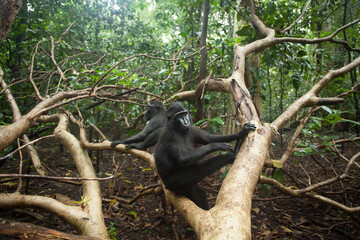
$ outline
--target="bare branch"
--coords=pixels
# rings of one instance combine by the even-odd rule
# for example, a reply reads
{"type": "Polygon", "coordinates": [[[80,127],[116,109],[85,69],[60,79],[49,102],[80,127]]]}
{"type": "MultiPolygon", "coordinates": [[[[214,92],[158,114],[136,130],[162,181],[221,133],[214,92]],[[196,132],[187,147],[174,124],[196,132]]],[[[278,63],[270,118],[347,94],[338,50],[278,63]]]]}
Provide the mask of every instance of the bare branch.
{"type": "Polygon", "coordinates": [[[41,95],[33,79],[33,74],[34,62],[35,56],[37,53],[37,52],[39,45],[42,41],[39,41],[36,45],[34,51],[33,55],[32,53],[31,61],[30,70],[29,79],[34,89],[37,96],[40,100],[44,100],[44,99],[41,95]]]}
{"type": "Polygon", "coordinates": [[[12,152],[2,157],[0,157],[0,161],[1,161],[8,158],[14,154],[15,153],[19,151],[27,146],[36,142],[43,139],[47,138],[54,137],[54,135],[47,135],[49,136],[44,136],[39,138],[32,141],[30,141],[18,148],[12,152]]]}
{"type": "Polygon", "coordinates": [[[360,65],[360,56],[357,59],[341,68],[336,70],[331,70],[320,80],[314,85],[312,89],[308,91],[308,92],[298,99],[285,110],[272,124],[274,126],[278,129],[281,129],[284,124],[289,121],[289,119],[295,115],[299,110],[305,106],[316,105],[318,104],[319,98],[315,96],[332,80],[339,76],[343,75],[360,65]]]}
{"type": "Polygon", "coordinates": [[[346,206],[326,197],[319,195],[315,193],[307,193],[301,194],[300,195],[299,190],[294,190],[286,187],[277,181],[277,180],[263,176],[260,176],[259,182],[264,183],[270,184],[274,186],[279,190],[284,193],[293,197],[306,197],[316,199],[320,201],[331,205],[342,210],[347,213],[350,214],[360,211],[360,206],[358,207],[353,207],[351,208],[346,206]]]}
{"type": "Polygon", "coordinates": [[[51,36],[50,35],[51,45],[50,57],[53,63],[57,69],[58,72],[60,76],[60,78],[58,82],[58,86],[56,92],[57,93],[59,89],[61,82],[64,78],[64,80],[66,79],[64,74],[63,72],[57,63],[55,59],[54,50],[55,43],[54,42],[54,38],[51,36]]]}
{"type": "Polygon", "coordinates": [[[108,139],[106,137],[104,134],[103,134],[101,130],[94,125],[95,124],[90,123],[90,126],[99,134],[103,141],[108,139]]]}
{"type": "MultiPolygon", "coordinates": [[[[62,203],[54,199],[49,197],[37,196],[24,195],[14,194],[0,194],[0,208],[4,209],[21,208],[31,207],[46,210],[62,218],[75,227],[79,229],[78,221],[85,218],[90,220],[87,212],[81,210],[81,208],[74,206],[69,206],[62,203]]],[[[88,224],[90,224],[83,222],[82,227],[88,224]]]]}
{"type": "Polygon", "coordinates": [[[55,43],[56,44],[60,43],[60,41],[61,41],[63,36],[67,34],[70,29],[75,23],[76,22],[72,22],[65,31],[61,34],[59,38],[55,43]]]}
{"type": "Polygon", "coordinates": [[[207,91],[229,92],[230,88],[229,83],[230,79],[221,79],[209,78],[208,80],[206,79],[202,80],[197,86],[195,90],[191,90],[174,94],[173,96],[166,100],[167,103],[176,99],[181,101],[184,100],[197,98],[201,97],[201,94],[205,91],[207,91]]]}
{"type": "Polygon", "coordinates": [[[291,25],[287,27],[283,30],[278,33],[283,34],[288,31],[295,26],[296,23],[301,20],[301,19],[304,15],[312,0],[308,0],[308,1],[305,6],[302,13],[300,15],[291,25]]]}
{"type": "Polygon", "coordinates": [[[92,237],[88,236],[82,236],[61,232],[36,225],[28,223],[24,223],[16,222],[5,219],[0,218],[0,232],[2,237],[8,237],[8,239],[56,239],[87,240],[103,240],[103,238],[92,237]]]}
{"type": "Polygon", "coordinates": [[[140,191],[133,197],[130,200],[122,198],[115,196],[111,196],[109,197],[117,200],[121,202],[127,203],[128,204],[132,204],[138,199],[143,196],[151,194],[154,194],[159,195],[163,193],[163,192],[162,188],[160,184],[156,184],[156,185],[149,186],[145,188],[140,191]]]}
{"type": "Polygon", "coordinates": [[[265,37],[274,36],[274,30],[266,27],[264,23],[259,19],[255,12],[255,8],[253,0],[249,0],[250,11],[251,15],[251,24],[265,37]]]}
{"type": "Polygon", "coordinates": [[[82,181],[87,180],[92,181],[96,180],[97,181],[103,181],[110,180],[115,177],[113,176],[111,176],[103,178],[91,178],[73,177],[66,177],[48,176],[37,175],[25,174],[0,174],[0,178],[6,178],[10,177],[23,178],[40,179],[57,181],[58,180],[77,180],[82,181]]]}
{"type": "Polygon", "coordinates": [[[334,40],[334,37],[339,33],[345,29],[354,25],[360,22],[360,18],[345,25],[338,29],[328,36],[326,37],[314,39],[299,38],[289,37],[275,38],[273,43],[270,44],[272,45],[278,43],[289,42],[305,44],[315,44],[329,41],[335,43],[345,45],[343,46],[347,48],[357,52],[360,52],[360,48],[351,48],[347,42],[338,40],[334,40]]]}

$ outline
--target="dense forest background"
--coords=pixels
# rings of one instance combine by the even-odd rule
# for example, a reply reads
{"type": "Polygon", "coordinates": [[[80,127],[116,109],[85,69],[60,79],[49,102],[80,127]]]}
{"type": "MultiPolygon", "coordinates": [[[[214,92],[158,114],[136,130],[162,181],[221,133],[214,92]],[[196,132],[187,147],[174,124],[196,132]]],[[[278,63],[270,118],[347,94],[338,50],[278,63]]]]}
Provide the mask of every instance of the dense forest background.
{"type": "MultiPolygon", "coordinates": [[[[360,2],[356,0],[282,1],[267,0],[253,1],[211,0],[176,1],[172,0],[73,0],[69,1],[53,0],[23,1],[9,31],[0,44],[0,82],[0,131],[4,129],[0,146],[0,190],[3,197],[8,194],[15,203],[15,194],[41,196],[59,200],[53,194],[69,197],[70,205],[76,203],[80,210],[72,217],[58,216],[75,227],[80,235],[118,239],[159,238],[172,239],[201,237],[197,225],[168,209],[162,212],[159,198],[150,197],[123,203],[138,193],[161,195],[161,189],[152,170],[151,156],[141,151],[120,149],[115,152],[108,145],[90,145],[132,136],[146,125],[142,115],[151,100],[158,99],[166,104],[179,99],[193,116],[194,124],[212,133],[227,134],[236,131],[242,119],[237,118],[238,111],[233,97],[226,90],[211,86],[214,80],[232,78],[236,71],[236,46],[247,46],[263,38],[264,34],[255,22],[253,12],[266,27],[273,29],[279,41],[259,48],[247,56],[244,78],[259,117],[258,127],[275,122],[274,137],[269,142],[269,150],[256,192],[257,200],[248,211],[257,216],[252,221],[252,236],[259,239],[282,238],[334,238],[359,239],[359,200],[360,195],[359,138],[360,123],[359,86],[360,69],[357,64],[360,51],[360,2]],[[84,217],[82,212],[93,194],[79,190],[82,178],[107,178],[101,182],[102,195],[88,218],[95,223],[104,217],[98,211],[105,213],[105,231],[99,228],[95,235],[77,220],[84,217]],[[323,87],[317,97],[330,100],[302,107],[279,125],[276,120],[330,72],[350,65],[350,70],[336,76],[323,87]],[[289,206],[288,201],[309,205],[308,211],[320,210],[315,220],[298,214],[289,217],[291,224],[286,225],[283,218],[275,220],[266,214],[280,214],[275,208],[289,206]],[[72,137],[81,141],[78,148],[84,148],[95,170],[80,170],[80,162],[71,167],[71,158],[77,159],[70,149],[75,143],[64,144],[72,137]],[[62,121],[61,115],[55,121],[50,116],[64,113],[69,119],[71,136],[58,136],[56,130],[62,121]],[[152,222],[144,223],[150,206],[161,214],[171,216],[156,225],[152,222]],[[9,141],[15,130],[5,130],[19,122],[16,140],[9,141]],[[47,187],[53,180],[33,176],[57,176],[56,186],[47,187]],[[36,147],[28,152],[16,150],[23,144],[36,147]],[[138,172],[130,173],[141,164],[133,156],[145,159],[138,172]],[[196,89],[197,93],[189,98],[186,94],[196,89]],[[146,227],[146,233],[138,230],[141,224],[146,227]],[[61,181],[74,181],[71,187],[61,181]],[[318,230],[313,232],[307,229],[308,225],[318,230]],[[295,197],[308,200],[299,203],[295,197]],[[26,132],[27,139],[18,140],[26,132]],[[25,117],[30,123],[20,123],[25,117]],[[11,98],[15,100],[17,108],[11,102],[11,98]],[[269,207],[274,211],[260,210],[269,207]],[[44,103],[51,98],[53,103],[44,103]],[[38,151],[34,157],[31,152],[38,151]],[[122,225],[126,217],[127,224],[122,225]]],[[[36,211],[12,212],[8,209],[27,207],[44,209],[41,205],[21,202],[15,206],[9,206],[0,200],[2,225],[8,220],[31,222],[35,217],[37,224],[74,234],[73,229],[44,224],[49,216],[38,216],[36,211]]],[[[206,179],[206,184],[217,192],[228,169],[206,179]]],[[[0,7],[11,1],[2,0],[0,7]]],[[[211,193],[214,203],[217,194],[211,193]]],[[[95,185],[84,188],[99,188],[95,185]]]]}

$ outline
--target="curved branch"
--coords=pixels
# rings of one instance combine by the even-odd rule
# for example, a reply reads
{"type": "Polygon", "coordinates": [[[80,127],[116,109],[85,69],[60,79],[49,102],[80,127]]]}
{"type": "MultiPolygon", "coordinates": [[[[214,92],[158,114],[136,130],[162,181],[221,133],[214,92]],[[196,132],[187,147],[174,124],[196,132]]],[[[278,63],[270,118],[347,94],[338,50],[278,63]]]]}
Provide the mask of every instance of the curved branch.
{"type": "Polygon", "coordinates": [[[259,182],[264,183],[266,183],[275,186],[279,190],[285,194],[289,195],[293,197],[306,197],[316,199],[320,201],[331,205],[335,207],[340,209],[348,214],[352,214],[360,211],[360,206],[356,207],[348,207],[333,200],[323,196],[317,194],[312,192],[310,193],[305,193],[303,194],[299,193],[299,190],[294,190],[287,187],[283,185],[274,179],[268,178],[269,177],[260,176],[259,182]]]}
{"type": "Polygon", "coordinates": [[[42,41],[41,39],[36,45],[34,51],[33,55],[32,53],[31,61],[29,77],[29,80],[33,87],[37,96],[41,101],[45,99],[41,96],[41,95],[34,81],[33,76],[33,72],[35,56],[37,53],[37,52],[39,45],[42,41]]]}
{"type": "Polygon", "coordinates": [[[0,208],[3,209],[26,208],[37,208],[51,213],[61,218],[65,221],[79,230],[81,230],[87,223],[87,221],[83,221],[84,218],[89,219],[88,214],[80,208],[75,206],[69,206],[62,203],[52,198],[40,196],[36,196],[13,194],[0,194],[0,208]]]}
{"type": "Polygon", "coordinates": [[[339,33],[345,29],[354,25],[360,22],[360,18],[345,25],[333,32],[333,33],[326,37],[314,39],[297,38],[293,37],[288,37],[276,38],[272,40],[275,41],[268,44],[273,45],[275,45],[273,44],[288,42],[306,44],[315,44],[329,41],[335,43],[339,44],[344,45],[345,48],[358,52],[360,52],[360,48],[351,48],[348,42],[340,40],[335,40],[334,37],[339,33]]]}
{"type": "Polygon", "coordinates": [[[251,18],[251,23],[264,37],[268,37],[269,36],[274,35],[274,30],[267,27],[265,25],[259,18],[256,14],[255,12],[255,8],[253,0],[250,0],[249,2],[251,18]]]}
{"type": "Polygon", "coordinates": [[[208,79],[203,79],[197,86],[195,90],[186,91],[178,93],[174,95],[170,98],[165,101],[168,102],[175,100],[180,100],[180,101],[198,98],[200,98],[203,93],[203,91],[211,91],[226,92],[230,92],[230,87],[229,82],[230,84],[230,79],[219,79],[212,78],[208,79]]]}
{"type": "Polygon", "coordinates": [[[360,66],[360,57],[359,57],[349,64],[339,69],[335,70],[331,70],[308,91],[308,92],[298,99],[292,104],[274,121],[273,120],[272,126],[276,127],[277,129],[281,129],[289,120],[291,118],[302,108],[306,106],[319,104],[318,103],[319,98],[315,96],[332,80],[340,76],[345,74],[355,68],[360,66]]]}
{"type": "MultiPolygon", "coordinates": [[[[58,126],[55,128],[54,132],[56,139],[68,149],[73,159],[80,177],[84,178],[95,179],[97,177],[90,158],[86,150],[82,146],[80,141],[68,131],[69,119],[70,117],[63,113],[61,114],[57,114],[50,116],[41,116],[38,121],[47,122],[53,121],[58,122],[58,126]]],[[[90,180],[92,181],[82,181],[83,191],[84,195],[88,200],[88,208],[87,208],[90,225],[86,225],[82,230],[82,234],[91,236],[102,237],[107,236],[106,228],[103,219],[102,206],[101,191],[99,181],[90,180]]]]}
{"type": "Polygon", "coordinates": [[[304,15],[312,0],[308,0],[308,1],[305,6],[302,13],[300,15],[292,24],[281,31],[278,32],[281,34],[283,34],[288,31],[295,26],[296,23],[301,20],[301,19],[304,15]]]}
{"type": "Polygon", "coordinates": [[[5,126],[4,128],[0,129],[0,151],[7,147],[17,138],[24,134],[34,123],[34,119],[43,113],[50,110],[75,100],[84,98],[88,96],[88,90],[84,89],[86,90],[82,90],[67,92],[61,92],[56,94],[51,97],[49,97],[42,101],[33,108],[30,112],[23,116],[18,120],[10,125],[5,126]],[[71,101],[68,100],[58,104],[55,103],[67,98],[72,98],[71,101]]]}
{"type": "Polygon", "coordinates": [[[28,146],[29,145],[34,143],[45,138],[55,137],[53,136],[55,135],[47,135],[49,136],[44,136],[39,138],[32,141],[30,141],[26,143],[12,152],[4,156],[0,157],[0,161],[1,161],[8,158],[14,154],[19,151],[23,148],[28,146]]]}
{"type": "Polygon", "coordinates": [[[328,36],[326,37],[314,39],[310,39],[291,37],[287,37],[275,38],[275,31],[272,29],[266,27],[255,14],[253,17],[252,23],[255,28],[258,29],[265,38],[257,40],[241,48],[237,43],[235,46],[235,55],[242,56],[244,55],[245,57],[251,53],[259,51],[271,46],[281,43],[292,42],[292,43],[309,44],[316,44],[324,42],[331,42],[344,45],[345,48],[349,48],[354,51],[360,52],[360,48],[351,48],[347,42],[333,39],[337,34],[345,29],[354,25],[360,22],[360,19],[358,19],[345,25],[338,29],[328,36]],[[244,54],[238,54],[242,49],[244,54]]]}

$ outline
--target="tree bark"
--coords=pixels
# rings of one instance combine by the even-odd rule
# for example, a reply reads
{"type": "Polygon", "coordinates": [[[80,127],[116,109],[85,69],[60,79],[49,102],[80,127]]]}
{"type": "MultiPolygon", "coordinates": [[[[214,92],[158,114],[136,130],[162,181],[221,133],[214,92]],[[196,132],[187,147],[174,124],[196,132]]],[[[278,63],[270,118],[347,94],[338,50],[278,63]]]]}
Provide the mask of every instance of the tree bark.
{"type": "MultiPolygon", "coordinates": [[[[199,82],[206,78],[207,64],[207,56],[206,41],[207,37],[208,19],[209,14],[210,10],[210,0],[205,0],[204,3],[203,19],[202,24],[202,31],[200,44],[202,49],[201,50],[200,70],[199,75],[199,82]]],[[[204,102],[203,97],[201,97],[197,99],[197,111],[195,117],[195,122],[201,120],[203,117],[204,106],[204,102]]]]}
{"type": "Polygon", "coordinates": [[[28,223],[23,223],[11,221],[4,219],[0,219],[0,238],[5,237],[13,239],[39,240],[50,240],[52,239],[57,240],[61,239],[84,240],[100,240],[104,238],[91,237],[87,236],[87,237],[61,232],[32,224],[28,223]]]}
{"type": "Polygon", "coordinates": [[[22,5],[22,0],[3,0],[0,5],[0,44],[7,35],[15,18],[19,11],[22,5]]]}

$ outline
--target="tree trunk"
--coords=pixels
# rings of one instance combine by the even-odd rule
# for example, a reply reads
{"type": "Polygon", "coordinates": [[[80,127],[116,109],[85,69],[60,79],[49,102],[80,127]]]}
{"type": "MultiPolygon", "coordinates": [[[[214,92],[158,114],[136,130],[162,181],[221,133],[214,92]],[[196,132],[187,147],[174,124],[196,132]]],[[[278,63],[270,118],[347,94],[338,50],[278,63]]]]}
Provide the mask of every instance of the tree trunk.
{"type": "MultiPolygon", "coordinates": [[[[207,34],[208,22],[208,18],[210,10],[210,0],[205,0],[204,3],[203,19],[202,23],[201,46],[201,58],[200,65],[199,82],[206,78],[207,53],[206,44],[207,34]]],[[[195,121],[200,121],[203,117],[204,102],[202,96],[201,97],[197,99],[197,110],[195,118],[195,121]]]]}
{"type": "Polygon", "coordinates": [[[0,5],[0,43],[1,43],[8,33],[14,20],[22,5],[22,1],[20,0],[3,0],[1,4],[0,5]]]}

